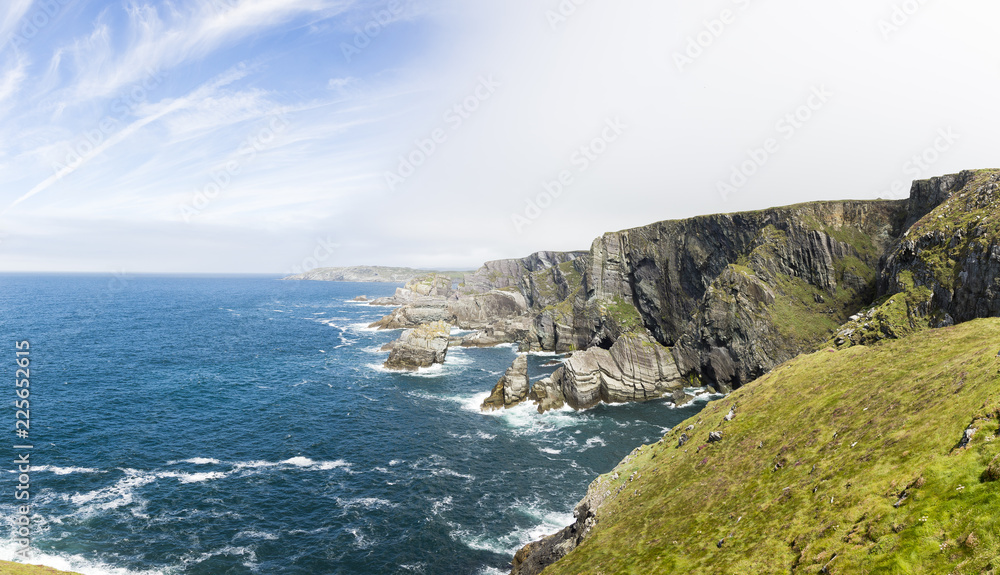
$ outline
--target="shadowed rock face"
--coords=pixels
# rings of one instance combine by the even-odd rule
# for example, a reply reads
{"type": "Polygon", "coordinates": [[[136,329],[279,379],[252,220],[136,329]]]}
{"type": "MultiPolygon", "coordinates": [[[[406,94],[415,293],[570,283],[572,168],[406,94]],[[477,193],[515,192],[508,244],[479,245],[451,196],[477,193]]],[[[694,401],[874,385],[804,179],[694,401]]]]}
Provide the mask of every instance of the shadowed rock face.
{"type": "Polygon", "coordinates": [[[423,325],[413,329],[405,330],[398,340],[390,344],[390,354],[384,365],[387,369],[406,370],[415,370],[422,367],[429,367],[435,364],[444,362],[449,344],[450,326],[442,321],[423,325]]]}
{"type": "Polygon", "coordinates": [[[882,296],[922,287],[930,290],[931,296],[929,313],[941,312],[939,321],[945,324],[968,321],[977,318],[1000,316],[1000,170],[971,171],[915,183],[911,192],[911,209],[924,213],[885,257],[879,276],[879,291],[882,296]],[[939,206],[927,211],[936,202],[941,202],[939,206]]]}
{"type": "Polygon", "coordinates": [[[482,409],[491,411],[499,409],[512,407],[519,404],[527,398],[530,387],[526,355],[519,355],[498,382],[490,395],[482,404],[482,409]]]}

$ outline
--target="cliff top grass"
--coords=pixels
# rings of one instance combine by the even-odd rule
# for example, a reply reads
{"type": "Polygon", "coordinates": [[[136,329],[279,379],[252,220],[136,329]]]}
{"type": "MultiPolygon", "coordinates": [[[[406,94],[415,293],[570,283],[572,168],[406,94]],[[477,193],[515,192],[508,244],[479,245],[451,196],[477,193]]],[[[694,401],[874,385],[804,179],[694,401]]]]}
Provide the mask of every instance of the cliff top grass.
{"type": "Polygon", "coordinates": [[[907,338],[833,352],[827,349],[791,360],[675,427],[660,443],[638,449],[612,472],[600,477],[590,489],[609,495],[597,513],[599,522],[583,544],[544,572],[550,575],[588,573],[832,573],[967,574],[996,573],[1000,565],[1000,450],[997,419],[1000,414],[1000,320],[989,319],[915,333],[907,338]],[[977,429],[967,447],[957,447],[969,427],[977,429]],[[721,431],[723,440],[709,444],[709,432],[721,431]],[[680,434],[691,436],[686,444],[678,448],[680,434]],[[735,407],[734,420],[723,419],[735,407]]]}
{"type": "Polygon", "coordinates": [[[78,575],[74,573],[56,570],[48,567],[9,562],[5,561],[0,561],[0,575],[78,575]]]}

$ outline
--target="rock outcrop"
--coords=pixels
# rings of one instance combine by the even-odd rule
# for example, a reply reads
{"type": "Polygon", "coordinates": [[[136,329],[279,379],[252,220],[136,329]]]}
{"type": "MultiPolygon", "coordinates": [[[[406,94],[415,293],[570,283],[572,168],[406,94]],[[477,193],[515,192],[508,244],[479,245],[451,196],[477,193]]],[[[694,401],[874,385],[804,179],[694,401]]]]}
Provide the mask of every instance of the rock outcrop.
{"type": "Polygon", "coordinates": [[[526,355],[519,355],[506,371],[493,389],[491,394],[483,403],[481,407],[484,411],[491,411],[516,406],[527,398],[530,387],[526,355]]]}
{"type": "Polygon", "coordinates": [[[601,403],[621,403],[657,399],[683,389],[684,383],[669,351],[655,341],[646,333],[634,332],[622,336],[607,350],[597,347],[574,353],[551,376],[536,383],[532,397],[541,411],[560,407],[564,403],[575,409],[586,409],[601,403]]]}
{"type": "Polygon", "coordinates": [[[443,322],[435,322],[422,325],[416,328],[405,330],[398,340],[387,345],[390,354],[384,365],[387,369],[402,370],[416,370],[423,367],[429,367],[437,363],[444,363],[449,345],[450,326],[443,322]]]}

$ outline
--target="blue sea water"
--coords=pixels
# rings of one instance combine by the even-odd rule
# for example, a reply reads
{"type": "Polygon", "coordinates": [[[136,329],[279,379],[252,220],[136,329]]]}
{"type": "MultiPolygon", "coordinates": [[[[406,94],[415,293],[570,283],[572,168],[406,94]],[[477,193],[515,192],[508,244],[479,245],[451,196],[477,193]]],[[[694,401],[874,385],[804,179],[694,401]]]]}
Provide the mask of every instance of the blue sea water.
{"type": "MultiPolygon", "coordinates": [[[[445,364],[414,374],[386,372],[380,347],[399,335],[365,327],[390,310],[349,301],[357,295],[391,295],[396,285],[282,281],[260,277],[136,277],[0,275],[0,349],[9,408],[0,412],[10,432],[7,450],[13,460],[15,341],[31,341],[31,497],[34,562],[90,574],[503,574],[515,549],[572,521],[572,509],[596,475],[607,472],[636,446],[658,440],[669,428],[700,410],[705,401],[678,410],[664,402],[537,414],[530,405],[488,416],[477,408],[515,356],[515,348],[450,349],[445,364]]],[[[11,529],[0,538],[0,559],[14,559],[15,471],[0,465],[0,512],[11,529]]],[[[539,354],[528,357],[533,380],[551,372],[556,355],[539,354]]]]}

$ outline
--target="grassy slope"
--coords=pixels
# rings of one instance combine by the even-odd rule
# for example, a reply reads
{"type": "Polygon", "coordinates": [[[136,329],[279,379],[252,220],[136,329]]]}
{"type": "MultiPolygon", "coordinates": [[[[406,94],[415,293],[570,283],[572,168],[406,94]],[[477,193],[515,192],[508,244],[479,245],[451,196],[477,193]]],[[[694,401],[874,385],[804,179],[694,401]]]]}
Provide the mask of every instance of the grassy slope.
{"type": "Polygon", "coordinates": [[[75,575],[75,574],[63,571],[58,571],[52,568],[8,562],[6,561],[0,561],[0,575],[75,575]]]}
{"type": "Polygon", "coordinates": [[[919,573],[991,573],[1000,568],[1000,547],[1000,482],[980,482],[982,472],[1000,451],[996,414],[1000,408],[1000,320],[992,319],[923,332],[870,347],[859,346],[834,353],[826,350],[794,359],[724,399],[712,403],[698,416],[677,426],[660,443],[641,448],[592,487],[613,493],[598,512],[599,523],[584,544],[547,570],[545,574],[616,573],[821,573],[919,573]],[[967,426],[977,417],[983,418],[969,448],[953,451],[967,426]],[[690,442],[678,449],[678,438],[693,423],[690,442]],[[723,431],[723,441],[707,445],[710,431],[723,431]],[[723,419],[733,404],[737,406],[737,417],[729,423],[723,419]],[[910,494],[897,509],[894,505],[905,490],[910,494]]]}

